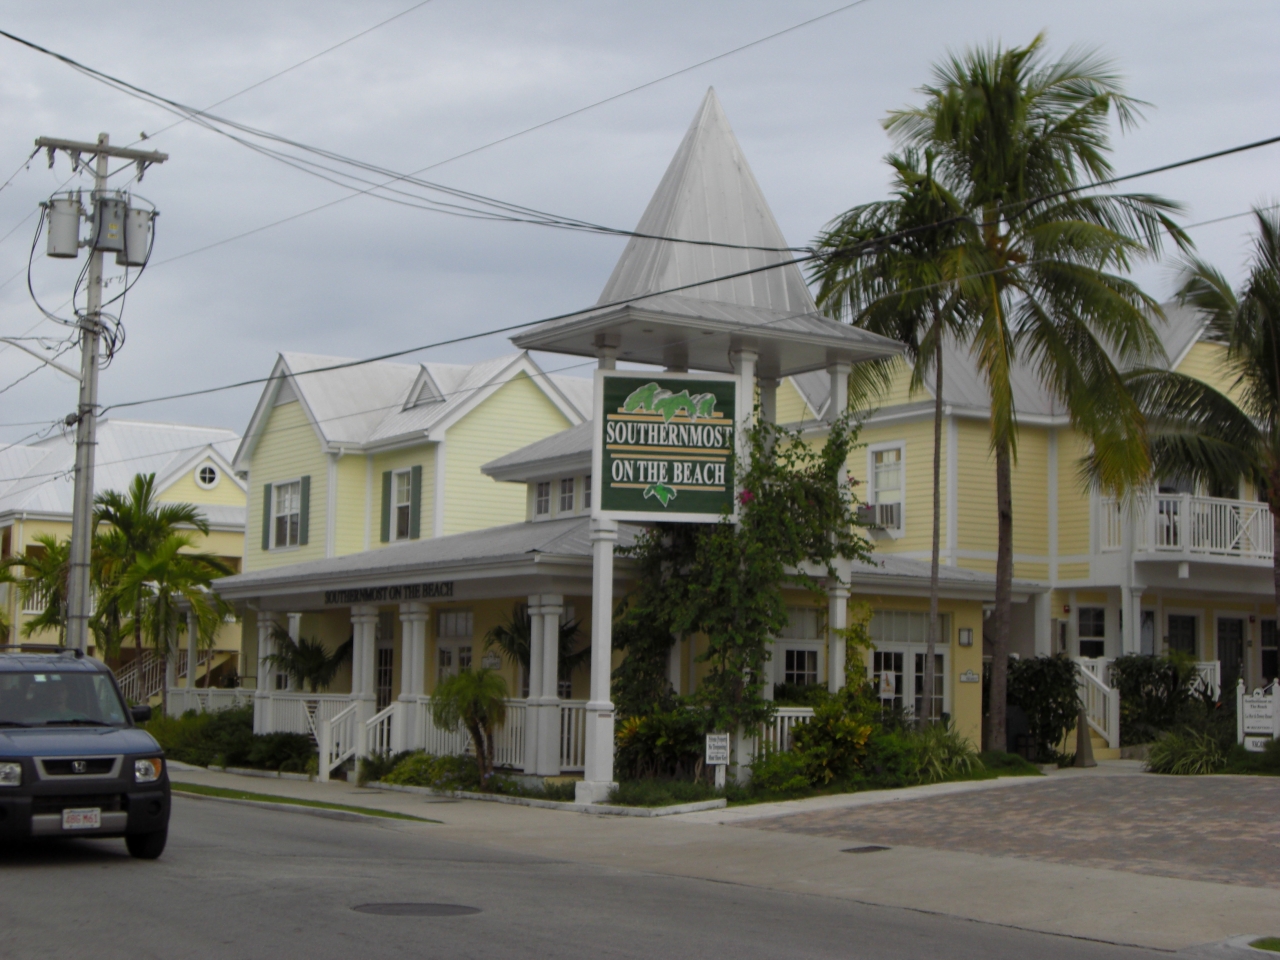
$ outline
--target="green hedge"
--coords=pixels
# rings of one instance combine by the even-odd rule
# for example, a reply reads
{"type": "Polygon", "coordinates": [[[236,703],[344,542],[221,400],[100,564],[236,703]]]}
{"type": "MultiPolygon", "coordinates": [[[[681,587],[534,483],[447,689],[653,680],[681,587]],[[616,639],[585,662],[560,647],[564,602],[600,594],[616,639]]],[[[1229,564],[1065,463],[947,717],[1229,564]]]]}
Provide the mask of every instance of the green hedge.
{"type": "Polygon", "coordinates": [[[316,749],[309,738],[300,734],[280,733],[256,736],[253,732],[253,707],[242,707],[207,713],[188,712],[179,717],[156,716],[144,725],[171,759],[200,766],[214,765],[247,767],[292,772],[307,772],[316,756],[316,749]]]}

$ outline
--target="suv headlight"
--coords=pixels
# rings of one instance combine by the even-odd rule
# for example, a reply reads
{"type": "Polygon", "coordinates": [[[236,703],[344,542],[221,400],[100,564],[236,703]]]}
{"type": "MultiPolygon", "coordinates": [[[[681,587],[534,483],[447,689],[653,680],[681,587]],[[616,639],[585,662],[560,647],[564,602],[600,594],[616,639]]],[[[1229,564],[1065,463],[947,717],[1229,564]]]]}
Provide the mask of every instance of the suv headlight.
{"type": "Polygon", "coordinates": [[[12,762],[0,762],[0,787],[16,787],[21,785],[22,779],[22,767],[20,763],[12,762]]]}
{"type": "Polygon", "coordinates": [[[158,781],[163,769],[163,760],[159,758],[137,759],[134,767],[135,781],[141,783],[158,781]]]}

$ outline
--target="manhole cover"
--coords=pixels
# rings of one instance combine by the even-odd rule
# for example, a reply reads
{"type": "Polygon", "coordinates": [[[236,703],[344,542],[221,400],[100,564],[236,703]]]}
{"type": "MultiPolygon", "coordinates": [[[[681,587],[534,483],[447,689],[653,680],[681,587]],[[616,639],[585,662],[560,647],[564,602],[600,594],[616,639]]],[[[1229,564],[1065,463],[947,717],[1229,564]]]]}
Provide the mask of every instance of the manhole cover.
{"type": "Polygon", "coordinates": [[[479,908],[464,905],[441,903],[370,903],[352,907],[356,912],[385,916],[421,916],[434,917],[467,915],[481,912],[479,908]]]}
{"type": "Polygon", "coordinates": [[[890,849],[890,847],[878,845],[866,845],[842,849],[842,852],[857,854],[876,852],[890,849]]]}

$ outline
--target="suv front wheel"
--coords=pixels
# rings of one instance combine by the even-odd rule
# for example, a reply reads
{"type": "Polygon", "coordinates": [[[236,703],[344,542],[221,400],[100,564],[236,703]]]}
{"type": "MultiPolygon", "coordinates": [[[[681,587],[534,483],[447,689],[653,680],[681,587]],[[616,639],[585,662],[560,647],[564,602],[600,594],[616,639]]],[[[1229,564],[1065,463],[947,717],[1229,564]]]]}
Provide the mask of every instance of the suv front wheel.
{"type": "Polygon", "coordinates": [[[159,831],[126,835],[125,840],[128,851],[133,857],[141,859],[157,859],[162,853],[165,848],[167,840],[167,829],[159,831]]]}

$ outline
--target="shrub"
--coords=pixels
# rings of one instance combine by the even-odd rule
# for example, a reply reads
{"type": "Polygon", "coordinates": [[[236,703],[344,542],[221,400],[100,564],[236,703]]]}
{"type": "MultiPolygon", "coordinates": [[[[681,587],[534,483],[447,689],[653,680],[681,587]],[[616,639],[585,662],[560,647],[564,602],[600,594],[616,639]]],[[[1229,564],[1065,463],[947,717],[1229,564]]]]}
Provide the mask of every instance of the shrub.
{"type": "Polygon", "coordinates": [[[863,762],[864,775],[876,786],[895,786],[915,783],[920,769],[919,743],[908,729],[880,729],[868,739],[866,756],[863,762]]]}
{"type": "Polygon", "coordinates": [[[357,767],[357,786],[363,786],[371,782],[380,782],[403,760],[414,753],[414,751],[402,751],[395,754],[388,753],[372,755],[360,758],[357,767]]]}
{"type": "Polygon", "coordinates": [[[798,706],[810,706],[815,707],[832,698],[826,687],[818,684],[774,684],[774,702],[779,705],[798,706]]]}
{"type": "Polygon", "coordinates": [[[866,752],[867,742],[872,732],[872,726],[857,716],[856,704],[851,703],[849,698],[839,697],[831,699],[815,708],[815,715],[808,721],[795,727],[792,733],[792,747],[804,760],[806,775],[812,784],[821,785],[848,780],[857,773],[866,752]],[[855,707],[851,716],[850,705],[855,707]]]}
{"type": "Polygon", "coordinates": [[[1121,744],[1126,745],[1155,741],[1162,733],[1194,719],[1190,714],[1204,697],[1198,695],[1198,680],[1193,661],[1188,656],[1156,657],[1130,654],[1118,658],[1111,664],[1111,683],[1119,692],[1121,703],[1121,744]]]}
{"type": "Polygon", "coordinates": [[[1225,772],[1236,774],[1251,774],[1280,775],[1280,740],[1271,740],[1262,753],[1256,753],[1245,750],[1241,744],[1234,744],[1228,752],[1226,758],[1225,772]]]}
{"type": "Polygon", "coordinates": [[[705,753],[705,740],[709,719],[704,711],[681,707],[674,710],[626,720],[619,727],[616,735],[617,751],[615,764],[618,776],[622,779],[663,778],[693,780],[701,775],[705,753]]]}
{"type": "Polygon", "coordinates": [[[785,752],[770,750],[759,755],[751,765],[750,789],[753,794],[795,795],[808,792],[813,786],[806,772],[807,763],[804,757],[795,751],[785,752]]]}
{"type": "Polygon", "coordinates": [[[300,773],[306,771],[309,759],[317,753],[309,737],[301,734],[287,733],[274,733],[253,737],[243,764],[250,767],[300,773]]]}
{"type": "MultiPolygon", "coordinates": [[[[1068,731],[1074,728],[1078,718],[1079,702],[1075,664],[1064,653],[1048,657],[1009,659],[1007,703],[1022,708],[1027,718],[1036,761],[1051,762],[1059,759],[1058,748],[1068,731]]],[[[996,750],[1002,745],[992,744],[996,750]]]]}
{"type": "Polygon", "coordinates": [[[608,803],[631,806],[656,807],[714,799],[725,794],[705,782],[697,781],[661,779],[645,779],[641,780],[622,781],[610,793],[608,803]]]}
{"type": "Polygon", "coordinates": [[[436,756],[420,752],[412,752],[399,761],[393,769],[383,777],[383,782],[400,785],[417,786],[443,790],[464,790],[471,791],[479,789],[479,774],[473,760],[465,756],[436,756]]]}
{"type": "Polygon", "coordinates": [[[1019,755],[1000,751],[983,751],[977,756],[983,768],[1000,776],[1038,776],[1043,775],[1040,769],[1019,755]]]}
{"type": "Polygon", "coordinates": [[[1167,733],[1153,744],[1147,762],[1147,767],[1151,772],[1180,775],[1199,775],[1219,772],[1225,765],[1225,756],[1218,742],[1211,734],[1191,729],[1184,729],[1167,733]]]}
{"type": "Polygon", "coordinates": [[[930,783],[970,776],[976,771],[983,769],[977,753],[969,742],[958,734],[950,722],[927,725],[916,732],[918,747],[917,761],[918,765],[917,782],[930,783]]]}
{"type": "Polygon", "coordinates": [[[147,722],[146,727],[171,759],[203,766],[213,764],[227,766],[243,766],[292,772],[306,772],[316,750],[309,737],[298,734],[280,733],[256,736],[252,731],[253,715],[252,706],[207,713],[189,711],[178,718],[158,716],[147,722]]]}

